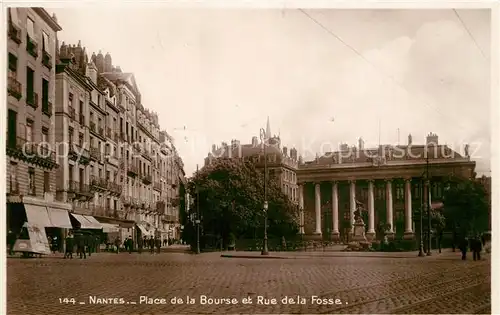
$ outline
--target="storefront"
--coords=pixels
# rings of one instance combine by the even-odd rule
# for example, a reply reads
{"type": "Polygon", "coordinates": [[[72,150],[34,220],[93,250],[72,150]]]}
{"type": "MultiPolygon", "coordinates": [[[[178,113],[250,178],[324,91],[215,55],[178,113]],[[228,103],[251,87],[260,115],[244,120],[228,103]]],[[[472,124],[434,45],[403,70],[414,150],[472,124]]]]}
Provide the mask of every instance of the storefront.
{"type": "Polygon", "coordinates": [[[64,239],[68,231],[72,226],[70,221],[69,212],[71,205],[69,204],[26,196],[7,196],[7,223],[8,229],[12,231],[17,236],[26,222],[40,228],[44,228],[46,236],[56,240],[58,251],[64,251],[64,239]]]}

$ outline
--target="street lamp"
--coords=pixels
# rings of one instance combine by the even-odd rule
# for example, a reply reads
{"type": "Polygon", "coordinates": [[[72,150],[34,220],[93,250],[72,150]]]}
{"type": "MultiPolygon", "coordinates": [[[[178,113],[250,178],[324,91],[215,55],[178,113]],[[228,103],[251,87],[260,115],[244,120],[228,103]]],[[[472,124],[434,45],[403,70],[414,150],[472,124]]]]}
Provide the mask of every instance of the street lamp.
{"type": "Polygon", "coordinates": [[[419,248],[419,252],[418,256],[421,257],[425,256],[423,249],[423,216],[424,206],[423,197],[424,193],[423,184],[424,183],[423,180],[421,180],[420,189],[421,204],[420,211],[420,222],[419,235],[420,241],[419,248]]]}
{"type": "Polygon", "coordinates": [[[268,216],[267,212],[268,208],[267,195],[267,157],[266,142],[268,138],[268,136],[263,128],[261,128],[260,131],[260,137],[263,144],[264,154],[264,204],[263,208],[265,216],[264,229],[264,233],[263,248],[261,254],[262,255],[269,255],[268,247],[267,228],[267,220],[268,216]]]}

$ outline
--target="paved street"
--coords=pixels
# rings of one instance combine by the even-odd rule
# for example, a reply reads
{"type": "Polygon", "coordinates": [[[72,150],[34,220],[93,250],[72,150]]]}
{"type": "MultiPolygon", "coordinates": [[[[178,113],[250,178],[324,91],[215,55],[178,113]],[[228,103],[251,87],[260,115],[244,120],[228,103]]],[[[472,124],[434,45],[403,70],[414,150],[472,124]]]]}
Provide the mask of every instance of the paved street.
{"type": "Polygon", "coordinates": [[[479,262],[461,261],[458,253],[446,253],[423,258],[376,257],[354,257],[351,253],[319,254],[303,254],[297,259],[263,259],[221,258],[219,253],[202,254],[198,256],[180,253],[163,253],[158,255],[140,254],[116,254],[100,253],[86,260],[50,258],[24,260],[15,258],[8,259],[8,288],[7,301],[9,314],[118,314],[147,313],[151,314],[180,313],[392,313],[400,314],[421,313],[490,313],[490,258],[479,262]],[[199,297],[203,295],[213,298],[236,298],[239,304],[201,305],[199,297]],[[281,300],[286,296],[300,302],[297,296],[304,298],[305,304],[283,304],[281,300]],[[91,304],[98,302],[98,299],[117,298],[115,302],[125,304],[91,304]],[[172,305],[170,300],[175,297],[183,299],[184,303],[172,305]],[[276,305],[258,305],[259,295],[262,303],[272,303],[272,298],[277,298],[276,305]],[[193,304],[186,304],[186,295],[197,299],[193,304]],[[253,304],[242,304],[243,298],[251,297],[253,304]],[[333,305],[317,304],[323,299],[329,299],[333,305]],[[152,300],[162,304],[148,305],[152,300]]]}

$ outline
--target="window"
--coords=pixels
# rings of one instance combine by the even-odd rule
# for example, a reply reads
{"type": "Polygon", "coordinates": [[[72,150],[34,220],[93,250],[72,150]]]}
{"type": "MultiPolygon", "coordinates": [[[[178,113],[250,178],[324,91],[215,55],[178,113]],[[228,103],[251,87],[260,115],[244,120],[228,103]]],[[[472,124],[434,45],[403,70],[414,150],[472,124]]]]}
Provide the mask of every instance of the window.
{"type": "Polygon", "coordinates": [[[27,32],[30,39],[34,39],[35,38],[35,34],[34,21],[30,18],[28,16],[27,21],[27,32]]]}
{"type": "Polygon", "coordinates": [[[31,167],[30,166],[28,171],[29,177],[29,181],[28,194],[32,195],[36,195],[35,177],[35,169],[31,167]]]}
{"type": "Polygon", "coordinates": [[[80,185],[83,185],[85,182],[85,170],[82,168],[80,168],[79,171],[79,177],[80,185]]]}
{"type": "Polygon", "coordinates": [[[9,147],[15,147],[17,142],[17,112],[14,111],[10,109],[8,111],[8,143],[9,147]]]}
{"type": "Polygon", "coordinates": [[[79,102],[79,111],[80,115],[83,115],[84,109],[84,103],[81,99],[79,102]]]}
{"type": "Polygon", "coordinates": [[[72,107],[73,105],[73,94],[70,92],[68,96],[68,106],[72,107]]]}
{"type": "Polygon", "coordinates": [[[84,135],[85,134],[81,133],[79,135],[79,145],[83,147],[84,143],[84,135]]]}
{"type": "Polygon", "coordinates": [[[26,84],[27,97],[26,101],[30,104],[34,104],[35,100],[34,89],[34,70],[33,70],[29,67],[27,67],[27,71],[26,84]]]}
{"type": "Polygon", "coordinates": [[[43,31],[42,32],[42,48],[44,52],[48,53],[50,52],[49,35],[43,31]]]}
{"type": "Polygon", "coordinates": [[[27,120],[26,123],[26,139],[27,143],[29,143],[33,142],[33,121],[29,120],[27,120]]]}
{"type": "Polygon", "coordinates": [[[42,80],[42,110],[45,112],[49,111],[49,83],[47,80],[43,79],[42,80]]]}
{"type": "Polygon", "coordinates": [[[17,8],[9,8],[9,12],[10,22],[15,25],[19,27],[19,18],[17,8]]]}
{"type": "Polygon", "coordinates": [[[47,127],[43,127],[42,130],[42,144],[41,142],[42,148],[42,154],[44,157],[48,157],[50,145],[49,140],[49,130],[47,127]]]}
{"type": "Polygon", "coordinates": [[[73,142],[74,135],[73,134],[73,129],[74,128],[68,127],[68,140],[71,145],[73,142]]]}
{"type": "Polygon", "coordinates": [[[16,76],[17,68],[17,64],[18,58],[14,55],[10,53],[9,54],[9,76],[15,78],[16,76]]]}
{"type": "Polygon", "coordinates": [[[112,172],[108,171],[106,173],[106,179],[108,182],[111,178],[111,173],[112,172]]]}
{"type": "Polygon", "coordinates": [[[17,178],[18,178],[18,164],[14,162],[11,162],[10,165],[10,176],[9,180],[10,186],[10,192],[18,192],[19,190],[17,178]]]}
{"type": "Polygon", "coordinates": [[[46,172],[45,170],[44,175],[44,193],[46,193],[50,192],[50,172],[46,172]]]}
{"type": "Polygon", "coordinates": [[[74,166],[70,164],[69,167],[68,173],[69,181],[72,182],[73,182],[74,174],[74,166]]]}

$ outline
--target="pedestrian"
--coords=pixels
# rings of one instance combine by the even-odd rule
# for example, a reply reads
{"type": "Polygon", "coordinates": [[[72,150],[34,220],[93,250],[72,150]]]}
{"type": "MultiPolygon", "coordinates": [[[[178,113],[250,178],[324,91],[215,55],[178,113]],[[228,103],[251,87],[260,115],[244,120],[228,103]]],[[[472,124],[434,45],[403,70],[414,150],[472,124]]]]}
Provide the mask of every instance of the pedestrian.
{"type": "Polygon", "coordinates": [[[14,255],[14,246],[16,239],[16,234],[11,230],[8,231],[7,240],[9,248],[9,255],[14,255]]]}
{"type": "Polygon", "coordinates": [[[160,252],[161,246],[161,242],[160,238],[156,237],[158,238],[155,238],[155,242],[158,255],[160,252]]]}
{"type": "Polygon", "coordinates": [[[473,259],[474,261],[479,260],[481,260],[481,256],[480,255],[482,248],[482,243],[478,235],[476,235],[471,241],[471,249],[473,253],[473,259]]]}
{"type": "Polygon", "coordinates": [[[143,245],[143,241],[139,236],[137,243],[137,249],[139,254],[143,253],[142,252],[143,245]]]}
{"type": "Polygon", "coordinates": [[[127,240],[128,251],[130,255],[131,254],[133,249],[133,241],[131,236],[129,234],[129,236],[127,240]]]}
{"type": "Polygon", "coordinates": [[[69,231],[68,235],[65,240],[65,244],[66,248],[64,256],[64,259],[68,258],[73,259],[74,241],[73,233],[69,231]]]}
{"type": "Polygon", "coordinates": [[[163,238],[163,245],[165,248],[168,244],[168,241],[166,237],[164,240],[163,238]]]}
{"type": "Polygon", "coordinates": [[[461,260],[466,260],[466,257],[468,245],[468,241],[466,237],[461,237],[458,248],[460,249],[462,256],[461,260]]]}
{"type": "Polygon", "coordinates": [[[114,245],[116,246],[116,253],[118,254],[120,250],[121,241],[118,235],[115,239],[114,245]]]}
{"type": "Polygon", "coordinates": [[[149,240],[149,246],[151,255],[152,254],[154,254],[155,242],[154,238],[153,237],[152,235],[149,240]]]}
{"type": "Polygon", "coordinates": [[[93,252],[94,246],[94,239],[93,235],[85,235],[85,248],[87,251],[89,257],[90,257],[92,252],[93,252]]]}
{"type": "Polygon", "coordinates": [[[78,245],[79,251],[78,249],[80,259],[86,259],[87,257],[86,252],[87,248],[87,239],[86,235],[82,234],[80,234],[78,238],[78,245]]]}

